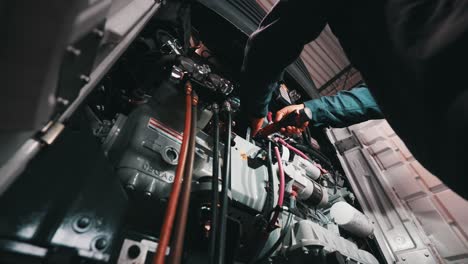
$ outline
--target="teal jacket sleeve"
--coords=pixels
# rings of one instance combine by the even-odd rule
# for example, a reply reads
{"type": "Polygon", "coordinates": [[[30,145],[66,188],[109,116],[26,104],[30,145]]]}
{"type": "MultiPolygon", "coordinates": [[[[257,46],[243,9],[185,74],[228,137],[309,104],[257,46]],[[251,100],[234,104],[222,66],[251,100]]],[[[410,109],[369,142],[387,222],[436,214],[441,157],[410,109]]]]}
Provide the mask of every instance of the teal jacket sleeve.
{"type": "Polygon", "coordinates": [[[348,91],[342,91],[333,96],[325,96],[318,99],[311,100],[304,103],[305,106],[311,109],[312,113],[312,118],[311,122],[313,126],[320,126],[343,127],[349,126],[355,124],[372,119],[382,119],[384,117],[379,107],[367,87],[361,86],[348,91]]]}

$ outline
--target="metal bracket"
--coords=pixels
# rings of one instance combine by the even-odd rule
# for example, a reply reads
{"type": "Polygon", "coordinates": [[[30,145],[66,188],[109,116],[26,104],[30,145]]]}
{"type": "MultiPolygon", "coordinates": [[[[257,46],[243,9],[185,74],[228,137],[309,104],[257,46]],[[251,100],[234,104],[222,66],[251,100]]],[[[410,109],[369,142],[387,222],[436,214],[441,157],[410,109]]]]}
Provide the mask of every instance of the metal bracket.
{"type": "Polygon", "coordinates": [[[338,150],[340,154],[342,154],[347,151],[356,147],[359,147],[360,145],[358,141],[355,137],[356,136],[351,136],[349,137],[335,142],[336,149],[338,150]]]}
{"type": "Polygon", "coordinates": [[[65,127],[62,123],[58,122],[53,122],[55,123],[50,123],[43,129],[43,133],[40,137],[40,140],[48,145],[51,145],[60,134],[63,130],[65,127]]]}

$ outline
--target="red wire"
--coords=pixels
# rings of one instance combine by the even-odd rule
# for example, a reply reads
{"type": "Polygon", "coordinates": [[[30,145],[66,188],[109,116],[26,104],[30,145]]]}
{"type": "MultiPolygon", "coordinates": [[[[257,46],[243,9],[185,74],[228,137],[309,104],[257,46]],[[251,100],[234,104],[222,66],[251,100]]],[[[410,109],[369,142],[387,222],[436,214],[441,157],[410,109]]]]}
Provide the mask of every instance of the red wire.
{"type": "Polygon", "coordinates": [[[310,158],[301,151],[298,149],[289,144],[281,138],[277,137],[276,140],[287,148],[289,149],[298,155],[307,160],[310,160],[310,158]]]}
{"type": "Polygon", "coordinates": [[[270,123],[274,122],[272,120],[272,112],[268,112],[267,117],[268,122],[270,123]]]}
{"type": "MultiPolygon", "coordinates": [[[[303,152],[291,145],[281,138],[277,137],[276,140],[278,142],[298,155],[303,158],[310,161],[312,160],[303,152]]],[[[313,164],[312,165],[316,167],[320,170],[322,174],[328,173],[328,171],[324,169],[320,166],[313,164]]]]}
{"type": "Polygon", "coordinates": [[[168,246],[176,213],[176,208],[179,197],[182,181],[182,173],[183,175],[187,155],[188,145],[190,134],[192,111],[192,87],[189,81],[185,84],[186,98],[185,124],[178,163],[167,207],[165,214],[164,222],[162,226],[159,242],[153,263],[156,264],[164,264],[167,246],[168,246]]]}

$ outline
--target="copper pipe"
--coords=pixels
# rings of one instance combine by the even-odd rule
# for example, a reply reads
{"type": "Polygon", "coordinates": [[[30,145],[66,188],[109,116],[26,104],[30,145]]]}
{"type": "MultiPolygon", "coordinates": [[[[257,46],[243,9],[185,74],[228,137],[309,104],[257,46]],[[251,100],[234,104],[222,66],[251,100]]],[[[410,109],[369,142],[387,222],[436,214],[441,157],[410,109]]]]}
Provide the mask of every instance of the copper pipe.
{"type": "Polygon", "coordinates": [[[197,128],[197,111],[198,97],[194,94],[192,102],[192,119],[188,152],[188,159],[185,168],[181,194],[179,198],[179,203],[173,237],[171,245],[171,250],[168,263],[177,264],[181,263],[187,219],[189,209],[192,181],[193,167],[195,155],[196,132],[197,128]]]}
{"type": "Polygon", "coordinates": [[[187,155],[189,136],[191,127],[192,109],[192,88],[191,83],[187,80],[185,87],[186,96],[185,97],[186,101],[185,124],[179,158],[174,180],[169,198],[164,220],[161,230],[158,247],[157,248],[153,263],[156,264],[164,264],[166,251],[169,242],[176,213],[176,208],[180,192],[182,181],[182,175],[184,171],[187,155]]]}

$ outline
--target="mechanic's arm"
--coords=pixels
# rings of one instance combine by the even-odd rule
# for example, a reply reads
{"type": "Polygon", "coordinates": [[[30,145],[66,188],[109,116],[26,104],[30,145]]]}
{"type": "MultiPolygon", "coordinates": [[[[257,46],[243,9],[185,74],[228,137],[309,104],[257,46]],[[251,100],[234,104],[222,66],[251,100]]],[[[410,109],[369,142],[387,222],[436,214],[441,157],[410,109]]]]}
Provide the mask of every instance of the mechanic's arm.
{"type": "Polygon", "coordinates": [[[323,0],[290,0],[286,1],[279,1],[268,14],[262,22],[258,30],[251,35],[247,43],[242,71],[242,78],[240,91],[242,110],[245,116],[253,121],[254,135],[263,122],[262,118],[267,114],[267,110],[273,90],[279,86],[276,84],[286,67],[299,57],[304,45],[316,38],[325,26],[326,22],[327,5],[329,1],[323,0]]]}
{"type": "MultiPolygon", "coordinates": [[[[333,96],[326,96],[308,101],[303,104],[288,106],[276,112],[275,121],[278,121],[291,112],[307,107],[312,110],[312,118],[310,121],[313,126],[318,126],[345,127],[372,119],[382,119],[384,117],[380,109],[367,87],[361,86],[348,91],[341,91],[333,96]]],[[[301,127],[293,127],[289,126],[280,130],[284,133],[289,134],[300,134],[308,123],[308,122],[301,127]]]]}
{"type": "Polygon", "coordinates": [[[348,126],[372,119],[382,119],[384,117],[379,107],[370,92],[366,87],[360,87],[347,91],[342,91],[333,96],[325,96],[318,99],[311,100],[304,103],[306,107],[310,108],[312,112],[312,118],[311,123],[315,126],[320,126],[324,125],[334,127],[344,127],[348,126]]]}

